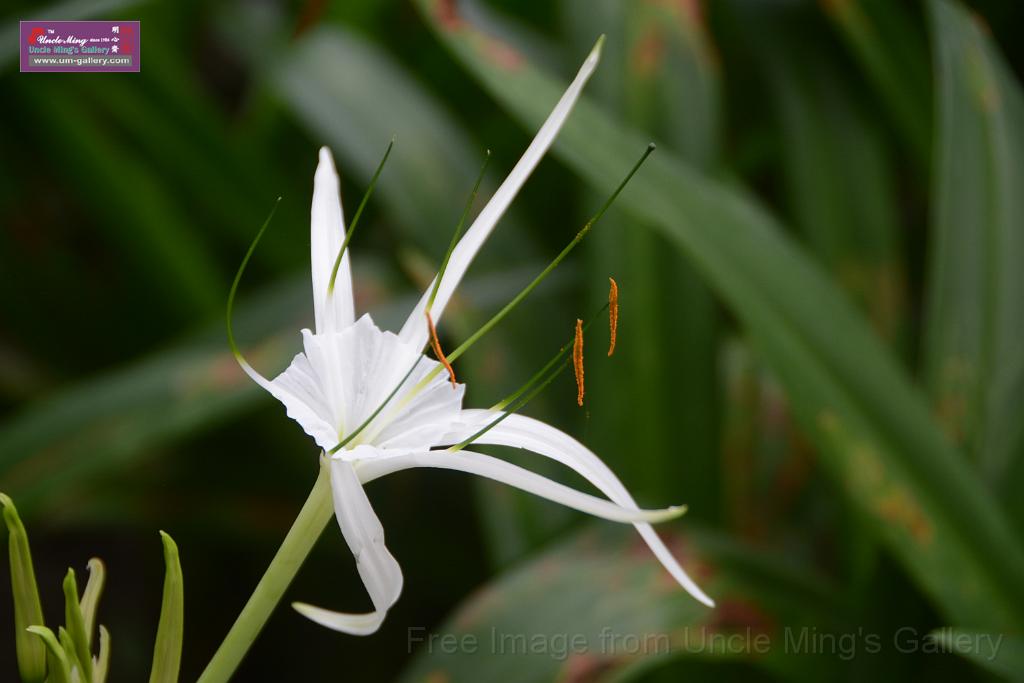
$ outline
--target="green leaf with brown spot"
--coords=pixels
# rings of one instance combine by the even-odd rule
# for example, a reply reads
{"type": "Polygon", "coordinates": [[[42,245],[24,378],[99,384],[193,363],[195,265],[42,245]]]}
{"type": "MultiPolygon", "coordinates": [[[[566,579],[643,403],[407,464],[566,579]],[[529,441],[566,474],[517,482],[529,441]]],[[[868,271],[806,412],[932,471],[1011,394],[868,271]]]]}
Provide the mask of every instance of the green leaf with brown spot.
{"type": "Polygon", "coordinates": [[[712,533],[695,530],[692,524],[659,529],[672,551],[718,603],[714,610],[697,603],[675,583],[631,527],[596,523],[513,570],[503,574],[469,597],[446,621],[433,630],[411,628],[408,637],[417,654],[399,683],[476,683],[480,681],[514,681],[518,683],[547,683],[551,681],[622,680],[632,673],[682,657],[748,661],[791,680],[827,680],[836,660],[813,656],[789,657],[783,647],[785,629],[817,628],[821,633],[843,628],[843,612],[836,600],[837,591],[813,575],[791,566],[771,562],[712,533]]]}
{"type": "Polygon", "coordinates": [[[782,138],[781,161],[788,212],[802,240],[866,314],[882,337],[898,346],[907,316],[900,219],[894,188],[895,175],[891,150],[876,121],[858,99],[859,92],[844,77],[844,67],[814,45],[799,42],[796,31],[786,32],[781,28],[764,36],[760,25],[746,33],[766,77],[782,138]]]}
{"type": "Polygon", "coordinates": [[[1019,418],[1024,394],[1024,266],[1024,102],[1019,85],[993,44],[986,28],[963,8],[944,0],[930,3],[934,36],[938,124],[935,152],[934,203],[924,350],[925,372],[938,415],[949,434],[973,456],[984,475],[1008,496],[1018,497],[1019,486],[1005,476],[1024,451],[1024,422],[1019,418]]]}
{"type": "MultiPolygon", "coordinates": [[[[713,290],[729,305],[760,353],[781,380],[804,432],[818,445],[824,463],[855,503],[868,512],[873,528],[939,610],[953,622],[997,628],[1024,628],[1024,549],[1002,513],[960,453],[947,440],[930,415],[924,396],[841,291],[756,200],[740,188],[704,177],[669,152],[657,152],[618,199],[618,206],[660,232],[691,259],[713,290]]],[[[453,53],[508,110],[530,128],[538,127],[566,84],[536,69],[512,48],[481,32],[452,11],[453,3],[421,0],[417,4],[453,53]]],[[[555,154],[596,188],[611,188],[647,141],[584,98],[577,106],[554,147],[555,154]]]]}

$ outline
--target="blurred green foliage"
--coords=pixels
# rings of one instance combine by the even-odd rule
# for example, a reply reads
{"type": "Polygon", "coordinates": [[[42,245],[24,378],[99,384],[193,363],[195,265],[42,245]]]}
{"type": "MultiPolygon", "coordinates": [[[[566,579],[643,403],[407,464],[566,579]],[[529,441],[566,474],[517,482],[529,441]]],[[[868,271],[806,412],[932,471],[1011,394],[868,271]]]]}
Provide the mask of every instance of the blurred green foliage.
{"type": "MultiPolygon", "coordinates": [[[[392,134],[398,140],[354,247],[357,307],[392,327],[437,266],[486,148],[494,151],[478,208],[510,168],[598,34],[609,36],[602,64],[550,156],[535,173],[475,265],[440,333],[457,344],[562,247],[651,139],[660,147],[574,259],[459,364],[471,405],[488,405],[525,380],[606,295],[609,275],[620,284],[622,314],[615,356],[589,345],[587,406],[577,410],[571,378],[563,378],[527,409],[574,434],[605,459],[644,505],[688,502],[691,514],[662,531],[720,604],[710,612],[674,591],[626,529],[584,526],[576,515],[495,485],[436,472],[408,472],[369,489],[406,576],[405,593],[379,634],[369,639],[339,637],[281,608],[240,670],[237,680],[472,681],[877,680],[1014,678],[1024,623],[1024,357],[1024,199],[1024,106],[1019,85],[1024,49],[1015,38],[1024,10],[1015,2],[934,0],[560,0],[556,2],[152,2],[71,0],[42,11],[24,1],[5,8],[0,37],[0,79],[5,97],[0,136],[0,302],[0,489],[14,497],[30,531],[43,606],[60,604],[48,591],[85,552],[103,556],[118,593],[105,596],[101,618],[119,638],[110,680],[141,680],[150,664],[164,568],[148,549],[155,527],[174,533],[187,583],[182,680],[194,679],[240,609],[316,476],[316,452],[300,430],[236,368],[223,339],[221,315],[231,272],[277,196],[284,198],[240,295],[237,335],[265,373],[284,368],[311,316],[307,297],[308,207],[317,146],[334,149],[350,211],[392,134]],[[140,74],[18,74],[15,62],[16,20],[41,17],[141,19],[144,56],[140,74]],[[547,650],[520,657],[488,652],[490,633],[541,635],[547,650]],[[1005,649],[993,660],[969,646],[971,634],[1004,634],[1005,649]],[[446,652],[431,635],[477,636],[482,652],[446,652]],[[682,646],[697,633],[739,637],[723,652],[682,646]],[[653,647],[603,646],[603,629],[655,639],[653,647]],[[558,635],[584,637],[588,652],[561,652],[558,635]],[[773,645],[764,654],[752,644],[761,634],[773,645]]],[[[354,607],[365,600],[345,545],[329,532],[300,574],[292,593],[354,607]]],[[[0,680],[15,679],[10,596],[0,593],[0,680]]],[[[515,460],[561,477],[553,467],[515,453],[515,460]]]]}

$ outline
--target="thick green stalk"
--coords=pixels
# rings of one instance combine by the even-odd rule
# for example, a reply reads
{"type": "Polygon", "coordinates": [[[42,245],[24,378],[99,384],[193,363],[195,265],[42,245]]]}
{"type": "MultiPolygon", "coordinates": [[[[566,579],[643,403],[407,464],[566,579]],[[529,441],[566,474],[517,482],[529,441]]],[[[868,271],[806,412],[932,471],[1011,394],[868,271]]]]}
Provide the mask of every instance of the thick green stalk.
{"type": "Polygon", "coordinates": [[[199,679],[198,683],[226,683],[231,677],[275,608],[300,567],[331,518],[333,511],[328,468],[328,464],[323,461],[315,485],[280,547],[253,593],[224,640],[199,679]]]}

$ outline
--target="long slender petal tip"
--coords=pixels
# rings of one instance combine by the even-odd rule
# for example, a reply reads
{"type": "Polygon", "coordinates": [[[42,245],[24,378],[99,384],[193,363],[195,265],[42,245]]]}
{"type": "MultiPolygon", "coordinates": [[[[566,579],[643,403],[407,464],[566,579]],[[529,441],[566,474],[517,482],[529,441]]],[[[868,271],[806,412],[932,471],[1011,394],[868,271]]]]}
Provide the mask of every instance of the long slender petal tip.
{"type": "Polygon", "coordinates": [[[301,615],[319,625],[339,632],[357,636],[367,636],[376,633],[383,622],[386,613],[373,612],[361,614],[342,613],[324,609],[307,603],[293,602],[291,607],[301,615]]]}
{"type": "Polygon", "coordinates": [[[606,38],[606,34],[600,34],[586,61],[586,65],[593,69],[599,61],[606,38]]]}
{"type": "Polygon", "coordinates": [[[666,509],[666,520],[676,519],[685,515],[688,511],[688,505],[681,505],[671,506],[666,509]]]}

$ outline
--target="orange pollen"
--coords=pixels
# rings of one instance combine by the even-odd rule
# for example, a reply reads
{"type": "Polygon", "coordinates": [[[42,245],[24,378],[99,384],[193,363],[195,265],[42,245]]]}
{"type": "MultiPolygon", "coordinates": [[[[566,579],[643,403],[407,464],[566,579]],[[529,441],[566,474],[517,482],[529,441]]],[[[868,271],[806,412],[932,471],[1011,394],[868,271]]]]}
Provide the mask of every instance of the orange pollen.
{"type": "Polygon", "coordinates": [[[577,400],[578,406],[582,406],[584,398],[584,368],[583,345],[583,324],[581,319],[577,319],[576,324],[575,335],[572,354],[575,378],[577,385],[577,400]]]}
{"type": "Polygon", "coordinates": [[[610,344],[607,354],[609,357],[613,355],[616,344],[617,330],[619,309],[618,300],[618,287],[616,282],[613,278],[609,277],[610,286],[608,299],[609,305],[610,344]]]}
{"type": "Polygon", "coordinates": [[[429,311],[426,311],[426,317],[428,325],[430,337],[430,345],[436,357],[443,365],[448,372],[454,390],[456,387],[456,377],[453,369],[443,352],[440,344],[436,329],[429,311]]]}

